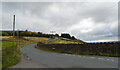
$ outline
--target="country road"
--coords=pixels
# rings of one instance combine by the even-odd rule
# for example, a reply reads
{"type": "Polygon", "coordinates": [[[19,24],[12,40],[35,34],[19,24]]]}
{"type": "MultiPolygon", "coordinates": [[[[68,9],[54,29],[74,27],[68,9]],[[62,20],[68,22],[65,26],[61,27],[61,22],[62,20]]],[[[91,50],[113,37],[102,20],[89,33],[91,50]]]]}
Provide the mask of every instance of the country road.
{"type": "Polygon", "coordinates": [[[10,68],[118,68],[118,58],[114,57],[110,57],[96,56],[79,55],[66,54],[58,53],[49,52],[41,50],[34,48],[35,47],[33,46],[37,44],[31,44],[26,46],[25,45],[22,49],[21,47],[22,54],[22,58],[20,62],[14,66],[10,68]]]}

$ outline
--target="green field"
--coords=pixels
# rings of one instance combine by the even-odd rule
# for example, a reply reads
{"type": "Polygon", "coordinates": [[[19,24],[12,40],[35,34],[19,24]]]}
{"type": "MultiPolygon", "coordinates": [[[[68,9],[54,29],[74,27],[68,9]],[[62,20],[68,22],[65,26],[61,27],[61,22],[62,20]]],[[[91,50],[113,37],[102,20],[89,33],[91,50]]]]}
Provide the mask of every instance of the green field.
{"type": "MultiPolygon", "coordinates": [[[[2,48],[5,48],[9,47],[13,45],[13,42],[11,41],[0,41],[0,44],[2,44],[2,48]]],[[[14,42],[15,46],[17,43],[18,42],[14,42]]]]}

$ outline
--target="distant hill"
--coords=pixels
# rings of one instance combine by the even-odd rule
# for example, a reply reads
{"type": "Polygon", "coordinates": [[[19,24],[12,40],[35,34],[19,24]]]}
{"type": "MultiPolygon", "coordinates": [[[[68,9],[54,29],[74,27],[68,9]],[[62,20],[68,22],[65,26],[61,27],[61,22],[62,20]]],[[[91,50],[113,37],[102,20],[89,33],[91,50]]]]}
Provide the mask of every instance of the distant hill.
{"type": "Polygon", "coordinates": [[[120,41],[110,41],[108,42],[120,43],[120,41]]]}
{"type": "MultiPolygon", "coordinates": [[[[60,36],[57,34],[45,34],[41,32],[34,32],[26,30],[24,31],[18,31],[20,32],[16,31],[15,30],[15,35],[16,37],[19,33],[19,36],[23,36],[34,37],[41,37],[52,38],[57,37],[61,38],[59,37],[65,38],[76,41],[79,42],[77,41],[82,42],[84,41],[80,40],[79,40],[75,38],[76,37],[69,35],[71,34],[61,34],[61,36],[60,36]]],[[[5,31],[0,31],[0,35],[5,36],[13,36],[13,31],[7,30],[5,31]]]]}
{"type": "Polygon", "coordinates": [[[93,43],[113,43],[111,42],[116,43],[120,43],[120,41],[109,41],[105,42],[90,42],[93,43]]]}
{"type": "MultiPolygon", "coordinates": [[[[56,35],[50,34],[44,34],[41,32],[34,32],[26,30],[24,31],[18,31],[20,32],[16,31],[15,30],[15,35],[16,37],[19,33],[19,36],[24,36],[37,37],[45,37],[50,38],[56,35]]],[[[13,31],[0,31],[0,34],[3,36],[13,36],[13,31]]]]}

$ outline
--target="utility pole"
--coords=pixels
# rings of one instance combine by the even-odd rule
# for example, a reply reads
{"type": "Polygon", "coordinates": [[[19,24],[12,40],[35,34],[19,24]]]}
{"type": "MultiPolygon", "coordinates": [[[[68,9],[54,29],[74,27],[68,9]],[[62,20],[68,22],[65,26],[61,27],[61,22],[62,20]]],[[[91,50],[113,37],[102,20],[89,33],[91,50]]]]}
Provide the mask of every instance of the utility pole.
{"type": "Polygon", "coordinates": [[[13,17],[13,48],[15,46],[14,43],[14,38],[15,32],[14,34],[15,28],[15,14],[13,17]]]}
{"type": "MultiPolygon", "coordinates": [[[[49,32],[52,33],[52,36],[54,32],[55,34],[55,31],[51,31],[49,32]]],[[[53,38],[55,36],[50,37],[53,38]]]]}

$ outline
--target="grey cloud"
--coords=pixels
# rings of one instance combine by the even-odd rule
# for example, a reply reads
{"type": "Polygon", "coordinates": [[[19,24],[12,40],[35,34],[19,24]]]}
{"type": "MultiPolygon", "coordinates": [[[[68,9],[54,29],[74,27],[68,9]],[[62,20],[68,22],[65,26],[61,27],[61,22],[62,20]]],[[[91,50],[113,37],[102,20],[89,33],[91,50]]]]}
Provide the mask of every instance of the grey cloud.
{"type": "MultiPolygon", "coordinates": [[[[54,30],[58,33],[65,32],[67,32],[71,34],[76,36],[78,38],[86,41],[93,40],[108,39],[107,36],[112,37],[116,35],[117,35],[117,15],[117,6],[116,8],[117,3],[109,3],[111,2],[104,3],[86,2],[57,2],[59,3],[51,2],[21,2],[17,3],[13,2],[9,3],[3,3],[3,29],[12,29],[12,24],[11,26],[12,21],[10,20],[12,20],[11,16],[15,13],[17,17],[16,22],[16,28],[22,29],[26,29],[34,31],[41,31],[47,33],[49,33],[50,30],[54,30]],[[90,21],[94,23],[93,24],[92,26],[87,26],[87,23],[85,27],[72,28],[75,25],[81,26],[85,24],[84,23],[82,24],[82,21],[89,18],[93,19],[90,21]],[[82,34],[81,30],[89,30],[87,29],[91,29],[90,31],[83,33],[82,34]],[[81,24],[79,24],[80,22],[81,24]],[[112,36],[109,36],[110,35],[112,36]]],[[[113,38],[111,38],[111,40],[116,40],[113,38]]]]}

